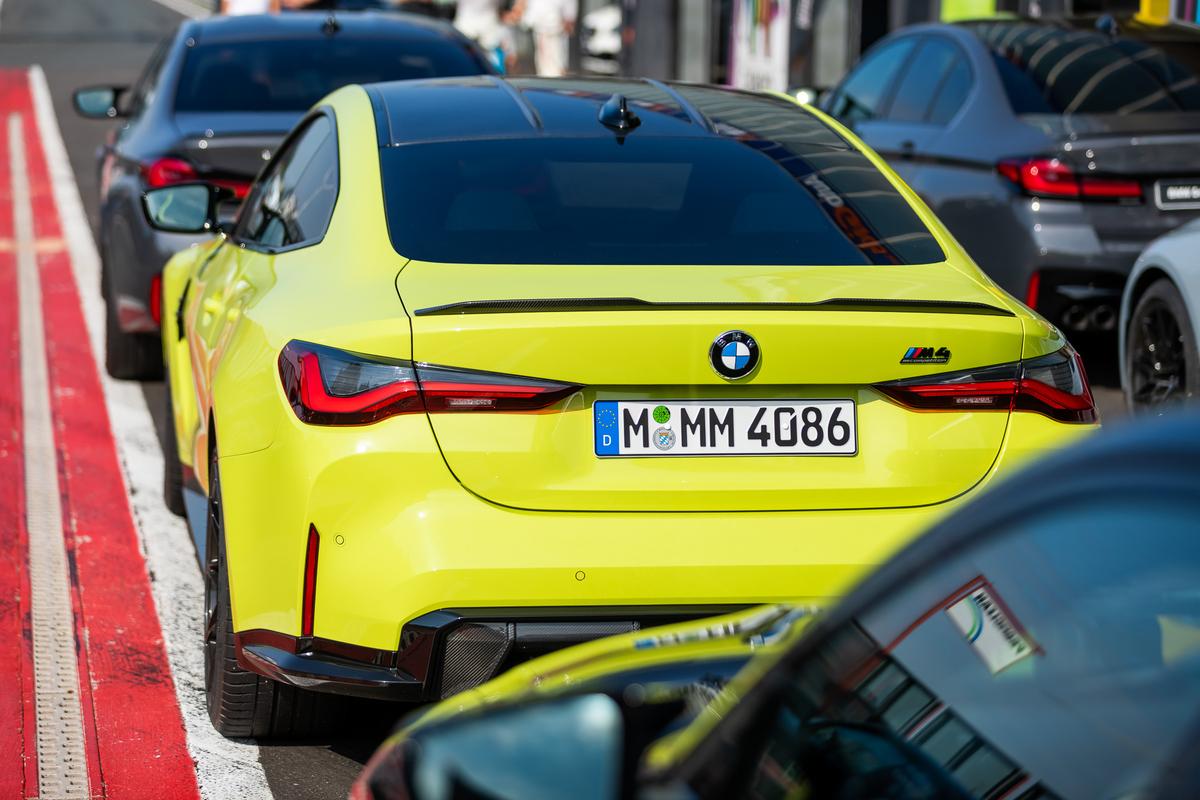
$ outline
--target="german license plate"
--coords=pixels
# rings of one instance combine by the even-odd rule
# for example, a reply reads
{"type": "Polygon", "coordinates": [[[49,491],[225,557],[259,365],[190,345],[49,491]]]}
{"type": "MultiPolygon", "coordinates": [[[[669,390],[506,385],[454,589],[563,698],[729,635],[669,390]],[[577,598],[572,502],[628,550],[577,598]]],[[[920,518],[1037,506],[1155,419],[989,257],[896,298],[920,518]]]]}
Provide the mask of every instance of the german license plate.
{"type": "Polygon", "coordinates": [[[1170,180],[1161,180],[1155,183],[1155,201],[1158,207],[1165,210],[1172,209],[1200,209],[1200,180],[1194,179],[1174,179],[1170,180]]]}
{"type": "Polygon", "coordinates": [[[599,401],[594,404],[595,454],[602,457],[623,456],[810,455],[855,455],[857,451],[856,409],[852,400],[797,400],[763,401],[739,400],[722,402],[700,401],[599,401]]]}

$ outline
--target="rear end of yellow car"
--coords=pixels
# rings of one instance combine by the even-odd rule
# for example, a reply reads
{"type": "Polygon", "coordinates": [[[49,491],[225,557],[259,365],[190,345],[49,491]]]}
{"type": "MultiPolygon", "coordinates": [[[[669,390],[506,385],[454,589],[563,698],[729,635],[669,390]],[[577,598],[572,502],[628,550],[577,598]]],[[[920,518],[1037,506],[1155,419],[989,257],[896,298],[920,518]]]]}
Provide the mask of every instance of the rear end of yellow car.
{"type": "Polygon", "coordinates": [[[782,100],[709,88],[617,82],[471,79],[397,84],[343,92],[333,98],[342,162],[338,205],[324,241],[306,251],[273,255],[271,289],[246,309],[213,381],[215,427],[224,443],[222,406],[255,394],[249,444],[221,457],[221,495],[239,661],[244,667],[295,686],[406,699],[433,699],[471,688],[512,664],[573,643],[760,603],[825,601],[953,507],[1030,458],[1094,429],[1096,416],[1078,360],[1057,331],[989,283],[911,192],[846,132],[782,100]]]}

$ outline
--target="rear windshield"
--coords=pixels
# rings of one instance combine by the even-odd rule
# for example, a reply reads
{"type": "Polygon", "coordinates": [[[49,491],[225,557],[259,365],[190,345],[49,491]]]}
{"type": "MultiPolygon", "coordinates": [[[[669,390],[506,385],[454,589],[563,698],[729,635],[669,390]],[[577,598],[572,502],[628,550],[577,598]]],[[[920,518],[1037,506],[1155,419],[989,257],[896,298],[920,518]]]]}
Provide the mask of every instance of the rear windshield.
{"type": "Polygon", "coordinates": [[[912,209],[879,171],[858,151],[812,144],[715,137],[638,137],[636,132],[621,143],[615,138],[525,138],[424,143],[382,148],[381,155],[389,229],[396,251],[417,260],[461,263],[843,265],[932,263],[944,260],[943,252],[912,209]]]}
{"type": "Polygon", "coordinates": [[[1145,41],[1136,28],[1111,37],[1100,32],[1021,23],[984,23],[971,26],[974,33],[990,48],[1011,106],[1016,114],[1133,114],[1200,110],[1200,35],[1177,41],[1145,41]]]}
{"type": "Polygon", "coordinates": [[[333,90],[349,84],[433,77],[475,75],[487,70],[465,43],[450,39],[353,39],[345,34],[302,40],[254,41],[200,44],[188,50],[175,99],[175,109],[182,112],[245,111],[304,111],[333,90]]]}

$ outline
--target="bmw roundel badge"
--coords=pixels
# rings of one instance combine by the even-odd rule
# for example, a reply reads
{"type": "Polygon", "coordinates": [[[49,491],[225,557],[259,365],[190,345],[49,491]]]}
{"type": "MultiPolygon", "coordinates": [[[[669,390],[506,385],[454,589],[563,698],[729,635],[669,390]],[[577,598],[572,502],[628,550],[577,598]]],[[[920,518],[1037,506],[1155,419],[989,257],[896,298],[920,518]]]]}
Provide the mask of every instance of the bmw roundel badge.
{"type": "Polygon", "coordinates": [[[746,377],[756,369],[760,360],[760,352],[757,341],[745,331],[733,330],[722,334],[715,339],[710,349],[710,363],[717,374],[724,378],[734,380],[746,377]]]}

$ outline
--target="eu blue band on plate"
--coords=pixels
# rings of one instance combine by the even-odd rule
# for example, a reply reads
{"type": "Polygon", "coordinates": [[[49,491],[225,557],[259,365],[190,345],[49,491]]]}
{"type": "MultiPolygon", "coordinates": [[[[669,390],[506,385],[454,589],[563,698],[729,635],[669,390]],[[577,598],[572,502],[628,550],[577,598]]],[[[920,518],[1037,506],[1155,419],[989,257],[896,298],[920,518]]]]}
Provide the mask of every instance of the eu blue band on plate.
{"type": "Polygon", "coordinates": [[[618,430],[618,418],[617,401],[601,401],[594,403],[595,454],[600,455],[619,455],[618,430]]]}

